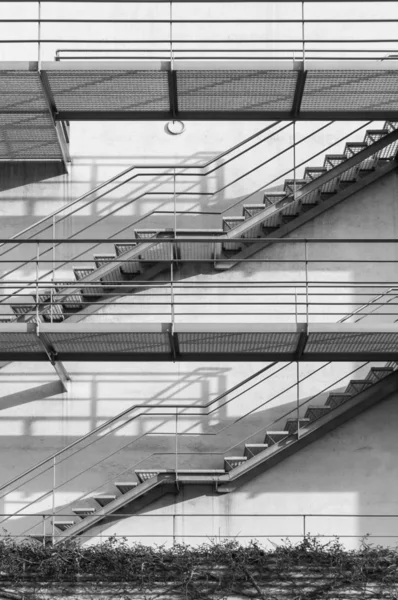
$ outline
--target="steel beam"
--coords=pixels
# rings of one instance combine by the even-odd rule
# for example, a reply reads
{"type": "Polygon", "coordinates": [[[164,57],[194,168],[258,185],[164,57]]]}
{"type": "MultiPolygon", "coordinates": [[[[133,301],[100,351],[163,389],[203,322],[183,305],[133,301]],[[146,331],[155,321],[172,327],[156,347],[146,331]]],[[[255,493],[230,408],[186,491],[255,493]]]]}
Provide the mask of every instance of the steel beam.
{"type": "MultiPolygon", "coordinates": [[[[398,324],[376,325],[353,323],[324,324],[252,323],[187,323],[175,325],[171,341],[170,334],[172,327],[170,323],[84,323],[76,324],[70,323],[40,324],[40,330],[33,324],[8,324],[0,326],[0,360],[43,361],[50,360],[66,387],[69,377],[61,362],[103,362],[128,361],[137,362],[172,361],[177,360],[186,362],[241,361],[259,362],[278,361],[349,361],[353,360],[374,361],[398,360],[398,324]],[[243,351],[237,346],[235,351],[215,350],[220,340],[219,334],[264,334],[264,351],[243,351]],[[142,352],[134,347],[134,334],[157,334],[164,345],[164,351],[142,352]],[[269,338],[271,346],[267,350],[267,335],[279,334],[285,337],[284,344],[290,346],[289,350],[272,349],[273,340],[269,338]],[[131,335],[131,352],[119,351],[117,346],[119,334],[131,335]],[[101,336],[100,343],[104,345],[108,334],[114,350],[95,350],[95,335],[101,336]],[[69,334],[76,350],[62,351],[62,345],[69,334]],[[86,333],[92,344],[89,351],[79,350],[79,339],[86,345],[86,333]],[[178,336],[191,333],[188,349],[184,347],[184,340],[178,345],[178,336]],[[25,333],[27,346],[34,344],[32,350],[17,350],[25,333]],[[35,330],[44,352],[31,340],[35,330]],[[388,349],[383,348],[383,337],[380,351],[377,346],[380,342],[380,335],[384,336],[388,349]],[[6,349],[1,350],[1,334],[6,334],[5,338],[6,349]],[[202,333],[208,334],[206,338],[207,350],[203,346],[202,333]],[[16,350],[13,350],[12,334],[16,334],[16,350]],[[350,350],[357,339],[359,351],[350,350]],[[61,344],[57,349],[57,337],[61,333],[61,344]],[[396,338],[397,342],[391,340],[392,333],[396,338]],[[196,351],[195,343],[202,349],[196,351]],[[372,334],[377,334],[376,339],[372,339],[372,334]],[[196,343],[194,334],[198,335],[196,343]]],[[[220,341],[227,345],[230,338],[226,338],[220,341]]]]}
{"type": "Polygon", "coordinates": [[[304,71],[300,71],[297,79],[293,103],[291,118],[295,119],[299,116],[304,89],[307,75],[307,71],[302,70],[304,71]]]}
{"type": "Polygon", "coordinates": [[[68,385],[70,381],[70,377],[64,366],[60,360],[59,360],[56,352],[44,334],[40,332],[38,327],[37,332],[38,337],[45,351],[47,356],[55,370],[64,388],[64,391],[68,391],[68,385]]]}

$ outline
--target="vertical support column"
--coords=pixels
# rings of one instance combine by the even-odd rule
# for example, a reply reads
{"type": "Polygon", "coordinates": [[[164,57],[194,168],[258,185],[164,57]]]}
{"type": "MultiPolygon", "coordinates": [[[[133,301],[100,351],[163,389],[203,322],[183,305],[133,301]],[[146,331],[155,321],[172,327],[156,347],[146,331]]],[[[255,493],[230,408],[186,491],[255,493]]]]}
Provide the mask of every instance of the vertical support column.
{"type": "Polygon", "coordinates": [[[307,538],[306,537],[306,516],[307,515],[303,514],[303,539],[307,538]]]}

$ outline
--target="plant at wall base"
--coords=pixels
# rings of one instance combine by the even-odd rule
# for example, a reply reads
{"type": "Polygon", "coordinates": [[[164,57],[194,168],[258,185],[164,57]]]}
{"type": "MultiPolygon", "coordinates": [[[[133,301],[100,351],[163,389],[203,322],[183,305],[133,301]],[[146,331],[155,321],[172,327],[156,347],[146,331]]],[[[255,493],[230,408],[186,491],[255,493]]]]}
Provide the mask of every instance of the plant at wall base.
{"type": "Polygon", "coordinates": [[[247,546],[241,546],[236,540],[211,542],[195,547],[177,543],[172,548],[147,546],[140,544],[128,545],[126,539],[112,538],[98,545],[81,546],[78,540],[52,546],[44,546],[31,541],[17,542],[13,537],[3,537],[0,541],[0,599],[29,600],[60,598],[143,600],[161,599],[208,600],[255,598],[263,600],[299,600],[349,598],[397,598],[398,582],[398,549],[370,545],[365,537],[358,551],[346,551],[336,537],[332,542],[322,543],[317,538],[309,536],[295,546],[287,541],[268,551],[254,540],[247,546]]]}

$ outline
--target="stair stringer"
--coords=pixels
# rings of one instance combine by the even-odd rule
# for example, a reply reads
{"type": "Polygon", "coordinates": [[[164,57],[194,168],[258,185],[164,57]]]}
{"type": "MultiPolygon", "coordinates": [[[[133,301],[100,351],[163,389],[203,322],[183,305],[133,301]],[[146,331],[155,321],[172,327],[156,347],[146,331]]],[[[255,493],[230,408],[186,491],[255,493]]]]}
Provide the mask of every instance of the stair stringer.
{"type": "Polygon", "coordinates": [[[320,438],[327,433],[335,429],[386,398],[391,394],[398,390],[398,371],[373,385],[369,388],[354,396],[339,407],[321,417],[300,431],[299,438],[294,434],[258,454],[243,465],[234,469],[227,474],[219,477],[217,491],[224,493],[231,492],[263,473],[320,438]]]}
{"type": "MultiPolygon", "coordinates": [[[[93,515],[86,517],[64,531],[60,532],[55,539],[55,543],[59,543],[65,541],[85,532],[93,527],[109,515],[113,514],[128,504],[132,504],[136,500],[141,499],[146,495],[156,489],[155,499],[159,498],[160,496],[169,492],[176,484],[176,476],[174,472],[164,473],[152,477],[134,488],[127,493],[123,494],[94,513],[93,515]],[[160,490],[155,488],[161,488],[160,490]]],[[[153,500],[150,498],[148,504],[153,500]]]]}
{"type": "MultiPolygon", "coordinates": [[[[269,236],[271,238],[281,238],[285,237],[303,225],[325,212],[372,183],[380,179],[389,173],[397,169],[398,162],[395,158],[394,160],[365,176],[343,190],[342,190],[329,199],[323,201],[315,207],[301,214],[289,223],[282,226],[269,236]]],[[[241,261],[262,250],[272,244],[272,240],[267,243],[252,243],[248,246],[233,256],[233,258],[241,261]]],[[[222,271],[229,269],[239,263],[232,262],[224,263],[221,258],[215,262],[215,269],[222,271]]],[[[281,207],[280,212],[286,208],[281,207]]],[[[266,240],[265,236],[261,239],[266,240]]]]}

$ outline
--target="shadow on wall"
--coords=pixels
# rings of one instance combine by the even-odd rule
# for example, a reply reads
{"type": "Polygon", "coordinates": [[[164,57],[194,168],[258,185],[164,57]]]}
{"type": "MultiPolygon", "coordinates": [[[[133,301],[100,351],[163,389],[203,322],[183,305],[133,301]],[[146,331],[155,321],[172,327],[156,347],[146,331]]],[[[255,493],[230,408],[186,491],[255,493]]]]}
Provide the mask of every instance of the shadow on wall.
{"type": "Polygon", "coordinates": [[[10,189],[18,188],[31,183],[35,183],[67,174],[64,163],[60,161],[32,162],[23,161],[19,162],[4,162],[0,163],[0,192],[10,189]]]}

